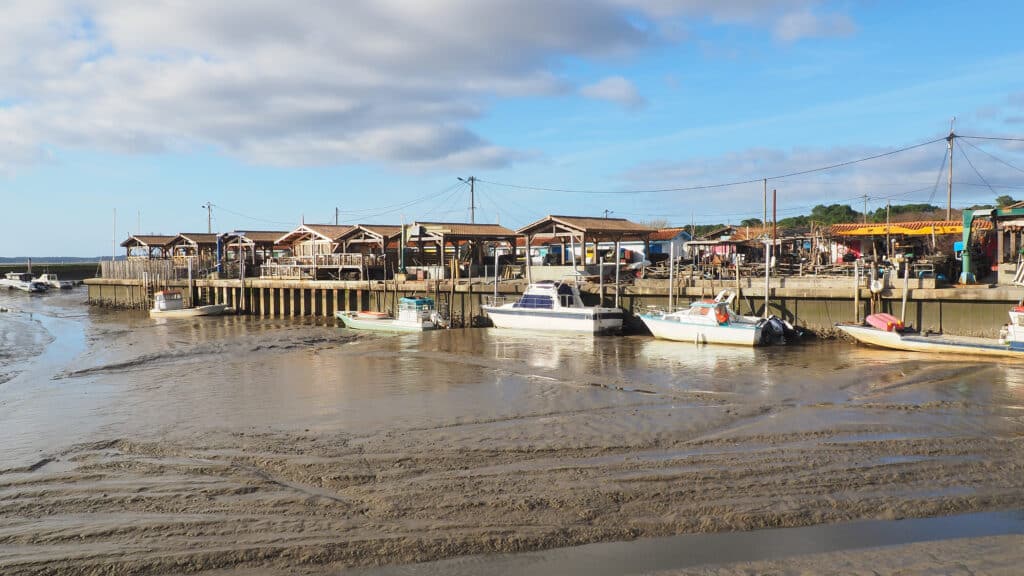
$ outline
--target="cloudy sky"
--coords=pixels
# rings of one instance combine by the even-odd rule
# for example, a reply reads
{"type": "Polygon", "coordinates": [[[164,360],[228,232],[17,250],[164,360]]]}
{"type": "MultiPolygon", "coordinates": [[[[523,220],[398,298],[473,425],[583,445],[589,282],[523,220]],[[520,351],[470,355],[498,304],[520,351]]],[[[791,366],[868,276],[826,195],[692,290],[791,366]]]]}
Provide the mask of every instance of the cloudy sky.
{"type": "MultiPolygon", "coordinates": [[[[769,178],[879,154],[944,137],[954,115],[960,135],[1024,137],[1024,50],[1018,29],[1024,10],[1017,2],[954,3],[787,0],[361,0],[284,2],[257,0],[110,2],[99,0],[7,0],[0,24],[0,255],[109,255],[114,235],[206,230],[205,202],[213,202],[214,229],[290,229],[302,221],[354,223],[398,223],[405,219],[469,221],[469,190],[457,177],[478,177],[476,220],[518,227],[547,214],[597,215],[605,212],[635,220],[666,219],[675,224],[737,221],[762,214],[760,182],[690,191],[695,186],[769,178]]],[[[816,203],[851,203],[857,208],[904,202],[945,203],[944,141],[835,170],[773,179],[781,216],[805,213],[816,203]]],[[[965,206],[1004,194],[1024,198],[1024,146],[1015,141],[962,139],[954,154],[954,206],[965,206]]]]}

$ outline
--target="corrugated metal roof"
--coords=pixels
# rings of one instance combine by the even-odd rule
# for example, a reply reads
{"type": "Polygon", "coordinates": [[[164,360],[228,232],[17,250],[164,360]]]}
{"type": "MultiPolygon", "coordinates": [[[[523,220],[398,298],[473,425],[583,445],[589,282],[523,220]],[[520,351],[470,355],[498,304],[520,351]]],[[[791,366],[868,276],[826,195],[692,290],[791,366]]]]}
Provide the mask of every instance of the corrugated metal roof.
{"type": "MultiPolygon", "coordinates": [[[[954,220],[929,220],[927,221],[893,222],[887,225],[883,223],[851,223],[835,224],[830,227],[832,235],[852,236],[885,235],[887,226],[890,234],[962,234],[962,221],[954,220]]],[[[991,221],[980,219],[975,221],[971,228],[986,229],[991,229],[991,221]]]]}

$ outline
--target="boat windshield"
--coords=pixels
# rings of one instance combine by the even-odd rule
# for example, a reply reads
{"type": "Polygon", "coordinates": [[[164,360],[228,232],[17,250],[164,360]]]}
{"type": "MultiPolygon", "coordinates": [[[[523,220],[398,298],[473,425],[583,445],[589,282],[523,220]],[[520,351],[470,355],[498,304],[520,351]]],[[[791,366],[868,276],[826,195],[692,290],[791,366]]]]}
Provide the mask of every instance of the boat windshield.
{"type": "Polygon", "coordinates": [[[542,309],[549,309],[553,308],[553,300],[551,296],[546,295],[524,294],[519,301],[514,304],[514,307],[519,308],[542,309]]]}

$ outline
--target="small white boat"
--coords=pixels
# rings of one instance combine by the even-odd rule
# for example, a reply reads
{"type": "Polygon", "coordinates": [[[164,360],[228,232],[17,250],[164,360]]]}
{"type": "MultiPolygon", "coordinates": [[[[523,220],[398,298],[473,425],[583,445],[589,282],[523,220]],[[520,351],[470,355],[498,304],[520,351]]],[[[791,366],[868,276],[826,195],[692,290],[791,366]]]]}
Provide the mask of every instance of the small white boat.
{"type": "Polygon", "coordinates": [[[32,293],[39,293],[46,292],[49,288],[48,284],[34,280],[30,273],[8,272],[0,282],[0,286],[5,286],[9,289],[15,289],[32,293]]]}
{"type": "Polygon", "coordinates": [[[393,332],[420,332],[440,328],[441,324],[434,307],[434,301],[430,298],[414,298],[404,297],[399,299],[398,318],[391,318],[387,313],[364,311],[359,312],[339,311],[334,315],[343,323],[346,328],[362,330],[369,330],[393,332]]]}
{"type": "Polygon", "coordinates": [[[688,308],[671,313],[657,312],[639,315],[641,319],[655,338],[669,340],[702,344],[724,344],[748,346],[755,346],[765,343],[764,331],[768,321],[762,318],[742,316],[735,313],[729,306],[729,300],[721,294],[714,299],[694,301],[688,308]]]}
{"type": "Polygon", "coordinates": [[[53,288],[64,289],[70,289],[74,287],[75,283],[71,281],[59,280],[56,274],[48,273],[44,273],[34,280],[43,283],[53,288]]]}
{"type": "Polygon", "coordinates": [[[837,328],[863,344],[895,350],[944,354],[1024,358],[1024,306],[1017,305],[1009,310],[1010,323],[1002,328],[999,340],[971,337],[924,333],[906,329],[897,323],[880,321],[872,317],[888,315],[871,315],[866,320],[872,325],[836,324],[837,328]]]}
{"type": "Polygon", "coordinates": [[[506,328],[551,331],[585,332],[595,334],[621,331],[623,322],[623,311],[619,308],[583,305],[577,285],[568,282],[542,281],[528,286],[523,295],[514,302],[505,302],[503,298],[488,298],[488,303],[481,307],[496,328],[506,328]]]}
{"type": "Polygon", "coordinates": [[[228,309],[226,304],[217,304],[185,308],[181,292],[176,290],[164,290],[154,293],[154,306],[149,312],[150,318],[185,318],[203,316],[221,315],[228,309]]]}

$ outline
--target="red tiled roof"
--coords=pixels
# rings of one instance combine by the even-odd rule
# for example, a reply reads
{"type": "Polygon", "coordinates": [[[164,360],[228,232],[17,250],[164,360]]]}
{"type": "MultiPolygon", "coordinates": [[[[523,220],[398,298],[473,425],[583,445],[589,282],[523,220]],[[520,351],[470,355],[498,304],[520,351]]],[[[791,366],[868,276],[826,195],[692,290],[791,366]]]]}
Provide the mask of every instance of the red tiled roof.
{"type": "Polygon", "coordinates": [[[676,227],[672,228],[664,228],[658,230],[649,236],[650,241],[666,241],[674,239],[681,232],[687,230],[683,227],[676,227]]]}

